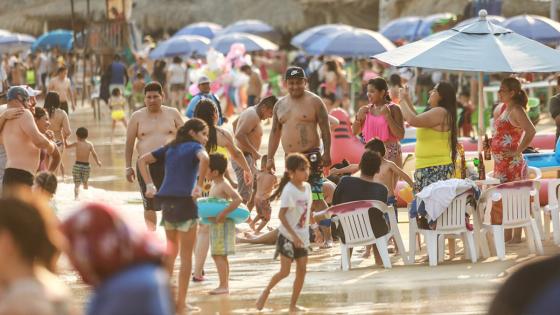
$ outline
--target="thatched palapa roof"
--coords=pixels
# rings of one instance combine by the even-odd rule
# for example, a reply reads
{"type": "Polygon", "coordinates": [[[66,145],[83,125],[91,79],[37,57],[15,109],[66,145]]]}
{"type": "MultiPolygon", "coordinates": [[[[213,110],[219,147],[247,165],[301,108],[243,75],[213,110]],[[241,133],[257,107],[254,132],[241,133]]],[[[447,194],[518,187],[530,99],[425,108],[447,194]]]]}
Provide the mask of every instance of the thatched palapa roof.
{"type": "MultiPolygon", "coordinates": [[[[314,25],[325,23],[345,23],[362,27],[375,28],[377,23],[377,16],[378,0],[222,0],[134,0],[134,7],[132,17],[143,32],[155,32],[163,30],[172,31],[190,23],[202,21],[209,21],[224,25],[243,19],[260,19],[268,23],[285,33],[295,33],[314,25]]],[[[20,0],[0,3],[0,29],[7,29],[13,31],[37,35],[42,34],[45,21],[51,30],[55,25],[65,23],[69,26],[71,13],[70,0],[20,0]]],[[[90,7],[93,17],[99,19],[105,15],[105,0],[90,0],[90,7]]],[[[76,24],[81,23],[86,17],[86,0],[74,0],[76,24]]]]}

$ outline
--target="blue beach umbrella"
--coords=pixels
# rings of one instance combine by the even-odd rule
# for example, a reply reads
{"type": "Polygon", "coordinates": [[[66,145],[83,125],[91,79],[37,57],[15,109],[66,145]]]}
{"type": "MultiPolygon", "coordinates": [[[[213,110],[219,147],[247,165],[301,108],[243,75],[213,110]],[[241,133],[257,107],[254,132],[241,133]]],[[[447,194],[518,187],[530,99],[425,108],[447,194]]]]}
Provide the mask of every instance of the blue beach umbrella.
{"type": "Polygon", "coordinates": [[[70,51],[73,45],[73,32],[68,30],[58,29],[44,34],[39,37],[33,44],[31,48],[33,52],[39,48],[48,50],[57,47],[65,52],[70,51]]]}
{"type": "Polygon", "coordinates": [[[414,40],[418,28],[422,22],[422,18],[415,16],[411,16],[407,17],[404,17],[393,20],[381,28],[379,32],[392,41],[396,41],[402,39],[410,42],[414,40]]]}
{"type": "Polygon", "coordinates": [[[206,55],[211,41],[206,37],[194,35],[180,35],[178,36],[174,36],[158,44],[154,50],[149,53],[149,58],[154,60],[164,58],[179,56],[186,56],[194,54],[201,55],[206,55]]]}
{"type": "Polygon", "coordinates": [[[293,37],[290,43],[294,46],[299,48],[303,48],[308,45],[312,43],[319,38],[332,33],[342,30],[349,30],[353,28],[349,25],[341,24],[323,24],[308,29],[304,31],[293,37]]]}
{"type": "Polygon", "coordinates": [[[503,22],[503,26],[510,29],[515,32],[528,38],[544,43],[552,43],[560,41],[560,23],[546,17],[534,15],[520,15],[509,18],[503,22]]]}
{"type": "Polygon", "coordinates": [[[394,44],[389,40],[379,33],[370,30],[358,28],[352,28],[348,30],[341,30],[324,36],[314,41],[304,49],[307,53],[315,55],[334,55],[344,57],[354,57],[354,58],[371,56],[373,54],[384,52],[395,48],[394,44]]]}
{"type": "Polygon", "coordinates": [[[439,23],[446,23],[454,19],[456,19],[456,15],[449,13],[439,13],[437,14],[430,15],[423,18],[421,24],[419,25],[414,39],[416,40],[424,38],[432,34],[433,32],[433,26],[439,23]]]}
{"type": "Polygon", "coordinates": [[[276,42],[279,38],[279,33],[270,25],[260,20],[249,19],[247,20],[241,20],[231,24],[226,27],[216,35],[221,35],[235,33],[246,33],[260,36],[276,42]]]}
{"type": "Polygon", "coordinates": [[[222,27],[221,25],[209,22],[200,22],[196,23],[190,24],[176,32],[173,36],[186,35],[196,35],[205,37],[211,39],[215,37],[217,33],[221,31],[222,27]]]}
{"type": "Polygon", "coordinates": [[[262,37],[251,34],[243,33],[230,33],[217,36],[211,42],[211,46],[218,51],[226,55],[230,50],[231,46],[236,43],[242,43],[245,47],[246,51],[278,50],[278,46],[270,41],[262,37]]]}
{"type": "MultiPolygon", "coordinates": [[[[496,25],[498,25],[503,26],[503,22],[507,19],[503,17],[496,15],[487,15],[486,19],[496,25]]],[[[473,17],[462,21],[455,26],[459,27],[467,25],[475,22],[478,21],[479,17],[473,17]]]]}
{"type": "Polygon", "coordinates": [[[273,32],[276,30],[273,27],[266,23],[262,21],[252,19],[254,20],[241,20],[233,23],[229,25],[221,31],[221,34],[236,33],[240,33],[259,34],[273,32]]]}
{"type": "MultiPolygon", "coordinates": [[[[481,9],[479,20],[471,24],[436,33],[426,38],[374,56],[374,58],[397,67],[416,67],[445,70],[478,72],[479,80],[479,134],[484,134],[483,119],[482,115],[484,111],[482,77],[484,72],[507,72],[511,73],[534,72],[560,72],[560,51],[551,48],[516,33],[509,29],[494,24],[486,19],[486,11],[481,9]]],[[[482,140],[479,136],[479,151],[482,147],[482,140]]]]}
{"type": "Polygon", "coordinates": [[[1,32],[0,35],[0,52],[4,53],[8,53],[23,50],[29,49],[36,39],[32,36],[23,34],[11,33],[5,33],[1,32]]]}

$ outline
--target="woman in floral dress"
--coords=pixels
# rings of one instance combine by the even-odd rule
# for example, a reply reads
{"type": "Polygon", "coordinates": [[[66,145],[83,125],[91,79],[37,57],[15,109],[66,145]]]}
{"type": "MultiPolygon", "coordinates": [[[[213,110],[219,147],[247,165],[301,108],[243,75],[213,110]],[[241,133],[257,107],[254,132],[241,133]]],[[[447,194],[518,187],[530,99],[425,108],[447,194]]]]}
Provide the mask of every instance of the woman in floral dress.
{"type": "MultiPolygon", "coordinates": [[[[528,116],[526,111],[528,98],[524,90],[521,89],[521,84],[518,79],[511,77],[503,80],[498,93],[502,104],[496,107],[494,114],[494,123],[495,131],[492,140],[491,148],[494,161],[494,177],[498,178],[501,183],[522,180],[527,177],[527,165],[523,158],[522,153],[530,144],[536,132],[534,126],[528,116]]],[[[521,242],[521,229],[515,229],[514,242],[521,242]]],[[[506,231],[506,240],[511,239],[511,230],[506,231]]]]}

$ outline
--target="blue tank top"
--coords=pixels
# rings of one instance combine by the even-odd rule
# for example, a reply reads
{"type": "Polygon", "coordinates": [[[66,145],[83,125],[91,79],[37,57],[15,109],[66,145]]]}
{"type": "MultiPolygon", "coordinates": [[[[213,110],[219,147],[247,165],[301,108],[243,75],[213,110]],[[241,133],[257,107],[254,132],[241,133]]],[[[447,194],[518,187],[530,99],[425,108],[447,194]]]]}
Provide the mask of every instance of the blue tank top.
{"type": "Polygon", "coordinates": [[[199,143],[194,141],[190,141],[174,146],[165,146],[151,153],[159,161],[164,161],[165,165],[165,174],[163,182],[157,194],[160,197],[190,197],[195,184],[199,169],[199,160],[196,153],[205,148],[199,143]]]}

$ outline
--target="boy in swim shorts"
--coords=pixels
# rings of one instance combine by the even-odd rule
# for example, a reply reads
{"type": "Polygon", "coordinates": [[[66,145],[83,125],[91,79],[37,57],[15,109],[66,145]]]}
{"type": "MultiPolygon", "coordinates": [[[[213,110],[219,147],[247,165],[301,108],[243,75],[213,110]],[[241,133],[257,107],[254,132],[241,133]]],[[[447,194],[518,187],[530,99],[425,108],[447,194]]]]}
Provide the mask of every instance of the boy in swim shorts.
{"type": "Polygon", "coordinates": [[[211,253],[218,271],[219,279],[219,287],[209,292],[211,295],[229,294],[229,264],[227,256],[235,253],[235,225],[233,220],[227,218],[227,215],[238,207],[241,203],[242,199],[238,192],[234,189],[228,181],[224,180],[224,174],[227,169],[227,160],[225,156],[218,153],[210,154],[208,178],[212,181],[212,186],[209,192],[209,197],[222,198],[230,201],[229,205],[219,213],[217,217],[213,218],[209,218],[210,223],[210,231],[211,253]]]}
{"type": "Polygon", "coordinates": [[[258,233],[263,229],[270,220],[272,211],[270,203],[270,198],[274,189],[277,185],[277,177],[266,170],[266,163],[267,155],[263,155],[261,162],[261,169],[257,172],[256,179],[256,191],[254,197],[254,201],[257,213],[256,218],[251,222],[250,226],[258,233]],[[255,230],[255,224],[260,221],[259,225],[255,230]]]}
{"type": "Polygon", "coordinates": [[[121,94],[121,90],[118,88],[114,88],[111,92],[112,95],[109,100],[109,106],[111,110],[112,125],[111,136],[111,143],[112,141],[116,125],[117,122],[121,122],[127,129],[127,122],[125,113],[124,109],[127,102],[125,98],[121,94]]]}
{"type": "Polygon", "coordinates": [[[84,189],[88,190],[88,181],[90,173],[90,166],[89,161],[90,155],[93,157],[97,165],[102,166],[93,145],[90,141],[87,141],[88,135],[88,130],[84,127],[79,127],[76,132],[77,140],[75,143],[67,144],[67,148],[76,147],[76,160],[72,170],[73,179],[75,186],[74,193],[75,191],[75,199],[78,199],[80,185],[83,183],[84,189]]]}

